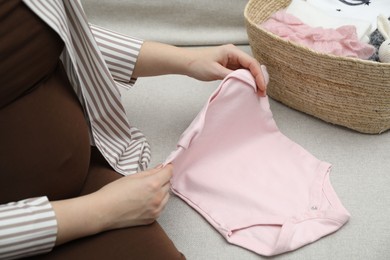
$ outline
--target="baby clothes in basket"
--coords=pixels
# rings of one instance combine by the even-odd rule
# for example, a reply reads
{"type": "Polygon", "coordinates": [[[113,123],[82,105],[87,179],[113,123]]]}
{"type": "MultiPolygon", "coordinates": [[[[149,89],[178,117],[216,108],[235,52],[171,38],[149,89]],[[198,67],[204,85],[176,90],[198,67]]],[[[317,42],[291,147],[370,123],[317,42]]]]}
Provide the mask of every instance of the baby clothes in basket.
{"type": "Polygon", "coordinates": [[[330,183],[329,176],[331,165],[316,158],[303,148],[286,137],[278,130],[269,107],[268,97],[259,97],[256,93],[255,80],[247,70],[237,70],[226,77],[188,128],[182,135],[177,145],[177,149],[170,154],[165,163],[174,163],[174,173],[171,182],[172,191],[196,210],[230,243],[246,248],[262,255],[270,256],[293,250],[312,242],[341,228],[348,220],[350,216],[339,200],[330,183]]]}

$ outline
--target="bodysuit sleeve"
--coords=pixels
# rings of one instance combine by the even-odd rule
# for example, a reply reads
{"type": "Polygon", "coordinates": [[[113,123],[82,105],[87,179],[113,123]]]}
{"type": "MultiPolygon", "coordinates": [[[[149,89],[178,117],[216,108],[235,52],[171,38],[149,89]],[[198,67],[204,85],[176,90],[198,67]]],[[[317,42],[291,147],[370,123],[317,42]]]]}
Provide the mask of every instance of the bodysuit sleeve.
{"type": "MultiPolygon", "coordinates": [[[[132,77],[133,72],[140,49],[143,43],[143,41],[139,39],[133,38],[126,35],[120,34],[110,30],[94,25],[90,24],[90,27],[102,55],[114,80],[118,81],[122,83],[126,83],[131,86],[135,83],[136,79],[132,77]]],[[[127,88],[129,87],[121,83],[120,85],[127,88]]]]}
{"type": "Polygon", "coordinates": [[[54,211],[47,197],[38,197],[0,205],[0,259],[12,259],[45,253],[51,251],[55,244],[58,228],[54,211]]]}

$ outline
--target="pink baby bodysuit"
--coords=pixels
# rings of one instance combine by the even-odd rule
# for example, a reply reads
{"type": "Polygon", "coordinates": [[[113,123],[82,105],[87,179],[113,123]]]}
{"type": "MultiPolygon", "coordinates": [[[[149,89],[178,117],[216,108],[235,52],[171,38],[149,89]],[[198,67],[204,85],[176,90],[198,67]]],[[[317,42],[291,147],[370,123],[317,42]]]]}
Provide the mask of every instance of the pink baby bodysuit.
{"type": "Polygon", "coordinates": [[[339,200],[329,181],[330,164],[317,159],[303,148],[286,137],[278,130],[269,107],[268,97],[259,97],[256,93],[255,80],[247,70],[237,70],[226,77],[204,107],[181,137],[176,148],[164,163],[174,163],[174,173],[171,183],[173,192],[196,210],[231,243],[248,249],[262,255],[270,256],[293,250],[312,242],[337,230],[347,222],[350,216],[339,200]]]}

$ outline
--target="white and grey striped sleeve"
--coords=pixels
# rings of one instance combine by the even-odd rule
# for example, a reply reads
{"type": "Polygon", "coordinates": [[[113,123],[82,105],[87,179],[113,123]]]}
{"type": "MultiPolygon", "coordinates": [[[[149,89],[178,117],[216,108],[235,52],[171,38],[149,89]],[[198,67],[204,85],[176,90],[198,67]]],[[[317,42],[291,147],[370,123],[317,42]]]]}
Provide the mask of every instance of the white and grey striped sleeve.
{"type": "Polygon", "coordinates": [[[90,24],[91,30],[97,43],[105,61],[111,74],[115,80],[127,83],[133,85],[136,79],[131,77],[134,69],[139,52],[142,46],[143,42],[142,40],[130,37],[126,35],[122,34],[94,25],[90,24]]]}
{"type": "Polygon", "coordinates": [[[58,229],[57,222],[54,211],[47,197],[38,197],[11,203],[0,205],[0,259],[14,259],[34,255],[45,253],[51,251],[55,244],[58,229]]]}

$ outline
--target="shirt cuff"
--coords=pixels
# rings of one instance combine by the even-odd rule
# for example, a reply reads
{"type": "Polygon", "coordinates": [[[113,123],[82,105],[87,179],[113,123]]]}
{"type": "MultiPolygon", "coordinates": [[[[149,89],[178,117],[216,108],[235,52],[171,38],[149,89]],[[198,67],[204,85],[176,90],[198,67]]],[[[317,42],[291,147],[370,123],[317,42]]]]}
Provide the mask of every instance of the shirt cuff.
{"type": "Polygon", "coordinates": [[[95,25],[90,24],[90,27],[95,39],[97,44],[111,74],[115,80],[124,83],[128,84],[131,86],[135,83],[136,79],[132,77],[133,72],[143,41],[139,39],[135,38],[106,29],[95,25]]]}
{"type": "Polygon", "coordinates": [[[58,230],[57,222],[54,211],[47,197],[38,197],[0,205],[0,259],[11,259],[18,258],[45,253],[51,251],[55,244],[58,230]]]}

